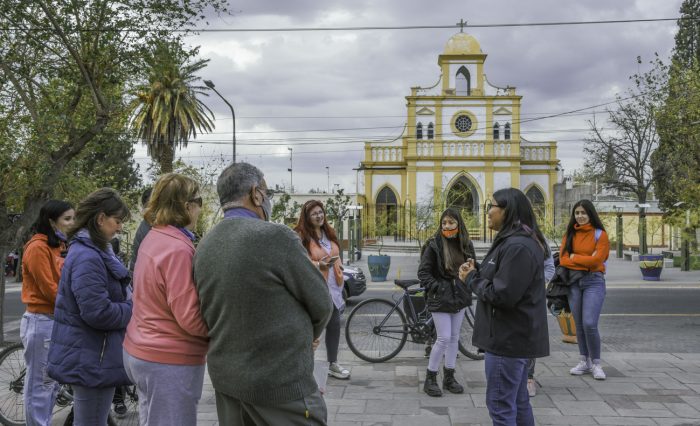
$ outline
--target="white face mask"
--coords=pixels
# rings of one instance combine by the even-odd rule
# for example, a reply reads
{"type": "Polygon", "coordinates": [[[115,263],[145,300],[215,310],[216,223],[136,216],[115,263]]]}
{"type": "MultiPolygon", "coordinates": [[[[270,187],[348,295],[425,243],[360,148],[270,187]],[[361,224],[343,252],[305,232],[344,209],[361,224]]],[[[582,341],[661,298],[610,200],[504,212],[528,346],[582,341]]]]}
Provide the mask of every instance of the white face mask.
{"type": "Polygon", "coordinates": [[[267,196],[263,196],[263,201],[261,207],[263,210],[265,218],[265,221],[270,221],[271,215],[272,206],[271,201],[267,196]]]}

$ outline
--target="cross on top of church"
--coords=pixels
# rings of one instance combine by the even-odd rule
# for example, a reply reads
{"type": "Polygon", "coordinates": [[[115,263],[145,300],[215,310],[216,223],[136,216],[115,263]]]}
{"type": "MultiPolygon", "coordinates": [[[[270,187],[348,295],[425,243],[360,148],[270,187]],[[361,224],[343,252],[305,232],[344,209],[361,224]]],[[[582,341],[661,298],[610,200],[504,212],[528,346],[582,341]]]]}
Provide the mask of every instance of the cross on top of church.
{"type": "Polygon", "coordinates": [[[467,21],[465,21],[462,19],[460,19],[460,22],[456,24],[456,25],[460,27],[460,33],[462,33],[465,26],[467,26],[467,21]]]}

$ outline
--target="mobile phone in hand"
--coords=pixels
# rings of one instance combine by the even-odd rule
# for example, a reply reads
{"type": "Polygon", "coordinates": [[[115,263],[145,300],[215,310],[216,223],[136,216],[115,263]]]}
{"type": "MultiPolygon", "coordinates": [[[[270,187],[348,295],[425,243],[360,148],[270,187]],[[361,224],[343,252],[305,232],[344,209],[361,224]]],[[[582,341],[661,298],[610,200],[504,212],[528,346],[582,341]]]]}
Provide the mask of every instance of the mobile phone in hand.
{"type": "Polygon", "coordinates": [[[329,265],[331,265],[336,262],[339,258],[339,256],[335,256],[331,257],[325,262],[329,265]]]}

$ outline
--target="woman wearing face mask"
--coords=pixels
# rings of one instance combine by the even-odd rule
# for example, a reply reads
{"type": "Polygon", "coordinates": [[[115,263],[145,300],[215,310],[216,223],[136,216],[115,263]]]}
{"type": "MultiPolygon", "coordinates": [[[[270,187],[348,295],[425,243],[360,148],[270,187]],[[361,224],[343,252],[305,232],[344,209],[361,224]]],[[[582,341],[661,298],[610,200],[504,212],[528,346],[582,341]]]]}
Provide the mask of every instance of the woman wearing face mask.
{"type": "Polygon", "coordinates": [[[136,386],[139,394],[141,422],[150,425],[195,425],[198,401],[201,397],[208,344],[208,331],[201,317],[200,305],[192,274],[192,260],[195,252],[193,231],[202,207],[199,185],[191,178],[173,173],[162,175],[155,185],[143,217],[153,226],[141,243],[133,274],[134,284],[133,313],[124,342],[123,358],[127,374],[136,386]]]}
{"type": "Polygon", "coordinates": [[[23,277],[21,299],[27,306],[20,323],[20,337],[25,349],[24,354],[26,369],[24,396],[25,414],[27,425],[51,425],[51,418],[58,384],[45,374],[48,354],[48,343],[51,339],[53,323],[54,306],[66,248],[66,235],[73,224],[75,212],[72,205],[64,201],[50,200],[43,205],[35,225],[36,233],[25,246],[22,266],[23,277]]]}
{"type": "Polygon", "coordinates": [[[326,280],[334,307],[330,320],[326,327],[325,342],[329,367],[328,375],[340,379],[349,379],[350,371],[340,365],[337,361],[340,337],[340,316],[346,307],[343,295],[344,278],[339,258],[340,251],[339,244],[335,231],[326,220],[326,215],[322,202],[315,200],[310,200],[303,205],[298,223],[295,228],[311,260],[320,270],[326,280]]]}
{"type": "Polygon", "coordinates": [[[444,357],[443,380],[443,389],[453,393],[462,393],[464,389],[455,378],[455,366],[458,347],[459,333],[464,316],[464,310],[471,302],[471,295],[464,281],[468,273],[460,267],[470,259],[475,259],[474,248],[462,218],[457,210],[447,208],[440,217],[440,227],[434,236],[429,239],[424,246],[418,273],[418,277],[427,293],[427,308],[431,312],[437,332],[437,339],[431,351],[423,391],[430,396],[443,396],[437,381],[438,368],[444,357]]]}
{"type": "Polygon", "coordinates": [[[606,292],[604,275],[606,268],[605,262],[609,254],[609,241],[603,225],[591,201],[583,199],[574,205],[560,251],[560,265],[568,269],[570,281],[568,298],[576,326],[579,351],[581,359],[577,366],[570,370],[570,374],[575,375],[592,374],[595,380],[605,380],[606,376],[600,364],[601,352],[600,335],[598,329],[598,322],[606,292]]]}
{"type": "Polygon", "coordinates": [[[74,426],[106,424],[116,386],[131,384],[122,365],[122,344],[126,328],[131,316],[132,307],[129,271],[114,254],[110,242],[122,228],[122,222],[130,217],[129,210],[116,191],[105,187],[92,193],[77,206],[74,228],[68,233],[71,238],[70,247],[61,276],[55,307],[55,318],[48,358],[48,375],[61,383],[72,385],[74,400],[74,426]]]}
{"type": "Polygon", "coordinates": [[[527,387],[529,358],[549,356],[549,346],[544,279],[544,262],[546,250],[546,241],[538,228],[532,208],[526,196],[516,188],[507,188],[495,192],[488,206],[488,227],[498,232],[478,271],[469,263],[467,281],[477,297],[473,345],[485,351],[485,372],[487,381],[486,404],[494,425],[535,425],[527,387]]]}

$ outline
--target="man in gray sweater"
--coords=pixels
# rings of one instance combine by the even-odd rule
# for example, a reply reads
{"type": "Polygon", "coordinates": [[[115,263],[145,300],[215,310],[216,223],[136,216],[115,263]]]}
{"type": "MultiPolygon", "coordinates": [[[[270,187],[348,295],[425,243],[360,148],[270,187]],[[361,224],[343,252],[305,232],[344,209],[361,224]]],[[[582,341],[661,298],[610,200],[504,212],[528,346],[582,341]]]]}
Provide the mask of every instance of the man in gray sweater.
{"type": "Polygon", "coordinates": [[[272,196],[259,169],[247,163],[235,163],[226,168],[218,178],[217,189],[225,218],[208,232],[197,248],[194,263],[194,273],[203,317],[209,329],[208,370],[215,390],[219,423],[223,425],[325,425],[327,418],[326,406],[313,377],[314,351],[332,311],[331,301],[324,278],[310,261],[297,235],[286,226],[269,223],[272,196]]]}

